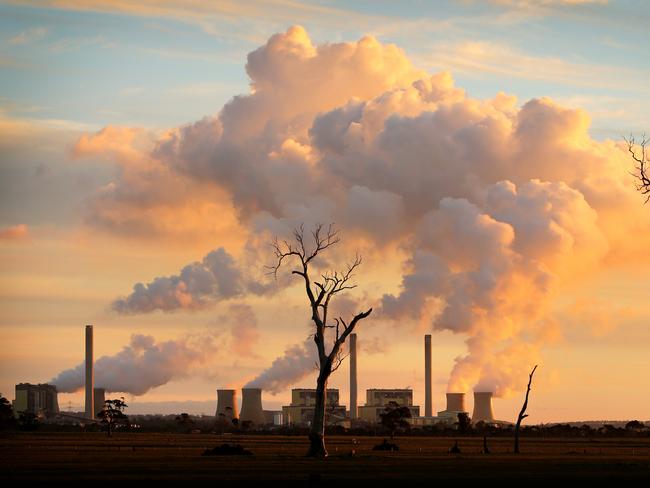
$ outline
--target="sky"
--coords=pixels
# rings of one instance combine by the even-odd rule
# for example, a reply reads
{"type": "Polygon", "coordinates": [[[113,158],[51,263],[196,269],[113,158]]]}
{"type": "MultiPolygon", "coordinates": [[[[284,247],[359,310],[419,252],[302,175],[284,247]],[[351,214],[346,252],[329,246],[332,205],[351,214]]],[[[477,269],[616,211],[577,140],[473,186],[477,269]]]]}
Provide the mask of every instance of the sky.
{"type": "MultiPolygon", "coordinates": [[[[344,319],[372,306],[374,312],[358,326],[360,400],[368,388],[414,388],[414,404],[424,405],[423,334],[433,334],[434,410],[443,410],[445,391],[493,390],[496,417],[512,421],[517,415],[531,368],[538,363],[529,411],[531,423],[579,420],[650,419],[650,382],[643,373],[650,365],[650,289],[647,253],[650,236],[650,208],[634,189],[633,166],[623,137],[650,131],[650,76],[646,48],[650,39],[650,17],[643,1],[522,0],[411,2],[256,2],[44,0],[0,3],[0,372],[0,392],[12,400],[16,382],[56,382],[62,409],[82,410],[84,324],[95,325],[96,383],[126,397],[132,411],[175,412],[180,401],[195,412],[214,413],[217,387],[263,386],[266,409],[289,403],[290,389],[316,384],[307,299],[288,262],[274,281],[264,270],[273,263],[272,238],[291,239],[294,227],[334,222],[342,240],[315,264],[314,275],[345,267],[358,251],[364,260],[355,277],[357,287],[332,304],[344,319]]],[[[347,360],[329,381],[348,404],[347,360]]]]}

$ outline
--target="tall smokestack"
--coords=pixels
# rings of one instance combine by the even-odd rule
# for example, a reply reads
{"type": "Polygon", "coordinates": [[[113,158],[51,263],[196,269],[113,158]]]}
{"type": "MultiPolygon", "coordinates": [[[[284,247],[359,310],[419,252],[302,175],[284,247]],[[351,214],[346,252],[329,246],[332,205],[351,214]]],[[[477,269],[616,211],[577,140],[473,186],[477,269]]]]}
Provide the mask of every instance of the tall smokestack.
{"type": "Polygon", "coordinates": [[[265,424],[265,417],[262,406],[261,394],[262,390],[259,388],[242,388],[242,406],[240,416],[240,421],[250,421],[257,425],[261,425],[265,424]]]}
{"type": "Polygon", "coordinates": [[[494,416],[492,406],[492,400],[493,392],[474,392],[474,409],[472,419],[475,422],[483,421],[488,422],[494,421],[494,416]]]}
{"type": "Polygon", "coordinates": [[[223,418],[228,421],[238,418],[237,407],[237,397],[236,390],[232,389],[217,389],[217,406],[216,415],[217,419],[223,418]]]}
{"type": "Polygon", "coordinates": [[[93,325],[86,325],[85,332],[85,417],[91,419],[95,419],[94,404],[94,389],[93,363],[93,325]]]}
{"type": "Polygon", "coordinates": [[[432,368],[431,335],[427,334],[425,337],[425,411],[424,413],[426,417],[430,417],[433,415],[432,402],[432,368]]]}
{"type": "Polygon", "coordinates": [[[446,393],[447,405],[447,411],[452,412],[465,412],[465,393],[446,393]]]}
{"type": "Polygon", "coordinates": [[[349,346],[350,354],[350,417],[352,420],[357,418],[357,377],[357,336],[355,332],[350,335],[350,342],[349,346]]]}

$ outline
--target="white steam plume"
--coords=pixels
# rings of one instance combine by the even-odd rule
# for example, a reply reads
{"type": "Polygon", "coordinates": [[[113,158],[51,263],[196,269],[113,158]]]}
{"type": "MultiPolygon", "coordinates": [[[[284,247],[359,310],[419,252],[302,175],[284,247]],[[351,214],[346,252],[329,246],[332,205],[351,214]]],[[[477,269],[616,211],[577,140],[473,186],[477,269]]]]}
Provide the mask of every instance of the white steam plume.
{"type": "Polygon", "coordinates": [[[286,349],[283,355],[275,359],[269,368],[264,371],[254,379],[248,382],[244,388],[261,388],[274,394],[278,393],[305,377],[310,373],[316,371],[317,354],[313,338],[311,336],[302,343],[293,345],[286,349]]]}
{"type": "MultiPolygon", "coordinates": [[[[190,338],[158,342],[151,336],[136,334],[131,337],[130,343],[114,356],[103,356],[96,360],[94,364],[95,386],[111,392],[121,392],[142,395],[151,389],[165,384],[172,380],[184,377],[190,369],[203,363],[209,353],[214,352],[214,346],[209,337],[195,341],[190,338]]],[[[83,389],[85,382],[85,362],[77,366],[63,371],[49,382],[57,386],[59,392],[69,393],[83,389]]]]}

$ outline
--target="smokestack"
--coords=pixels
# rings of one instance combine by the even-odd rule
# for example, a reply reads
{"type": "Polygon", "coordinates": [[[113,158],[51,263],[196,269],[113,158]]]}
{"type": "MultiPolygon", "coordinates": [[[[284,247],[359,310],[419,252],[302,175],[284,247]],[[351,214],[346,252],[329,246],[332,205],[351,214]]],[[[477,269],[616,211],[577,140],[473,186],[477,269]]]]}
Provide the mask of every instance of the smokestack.
{"type": "Polygon", "coordinates": [[[474,409],[472,419],[475,422],[483,421],[488,422],[494,421],[494,416],[492,406],[492,400],[493,392],[474,392],[474,409]]]}
{"type": "Polygon", "coordinates": [[[350,419],[356,419],[358,410],[357,409],[357,349],[356,345],[357,341],[357,336],[355,332],[350,335],[350,342],[349,346],[350,352],[350,419]]]}
{"type": "Polygon", "coordinates": [[[240,416],[240,421],[250,421],[257,425],[261,425],[265,424],[265,417],[262,406],[261,394],[262,390],[259,388],[242,388],[242,406],[240,416]]]}
{"type": "Polygon", "coordinates": [[[98,412],[102,411],[105,403],[105,388],[93,388],[93,397],[94,395],[93,402],[94,406],[93,413],[96,418],[98,413],[98,412]]]}
{"type": "Polygon", "coordinates": [[[465,405],[465,393],[446,393],[447,403],[447,411],[454,412],[466,412],[465,405]]]}
{"type": "Polygon", "coordinates": [[[424,416],[429,417],[433,416],[432,401],[432,368],[431,335],[427,334],[425,337],[425,409],[424,416]]]}
{"type": "Polygon", "coordinates": [[[94,387],[93,364],[93,325],[86,325],[85,332],[85,417],[91,419],[95,419],[95,412],[93,412],[94,406],[94,393],[93,389],[94,387]]]}
{"type": "Polygon", "coordinates": [[[217,389],[217,404],[216,417],[219,419],[222,415],[225,420],[229,421],[238,418],[237,407],[237,399],[236,390],[232,389],[217,389]]]}

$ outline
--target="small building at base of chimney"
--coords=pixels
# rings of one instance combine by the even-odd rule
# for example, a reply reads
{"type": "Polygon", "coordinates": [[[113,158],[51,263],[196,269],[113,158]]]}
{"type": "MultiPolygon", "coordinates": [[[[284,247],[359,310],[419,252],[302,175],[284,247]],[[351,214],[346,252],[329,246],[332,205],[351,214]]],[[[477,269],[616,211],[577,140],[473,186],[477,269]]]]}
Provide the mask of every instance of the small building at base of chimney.
{"type": "MultiPolygon", "coordinates": [[[[316,397],[316,389],[301,389],[292,389],[292,400],[290,405],[282,407],[282,418],[284,425],[299,426],[310,426],[314,416],[316,397]]],[[[326,389],[325,423],[331,425],[338,424],[346,419],[346,405],[339,405],[339,389],[326,389]]]]}
{"type": "Polygon", "coordinates": [[[413,406],[413,389],[368,389],[366,392],[366,405],[358,407],[358,419],[372,423],[376,423],[381,421],[380,413],[381,415],[391,403],[395,404],[400,407],[405,406],[409,408],[412,417],[418,417],[420,414],[420,406],[413,406]]]}

